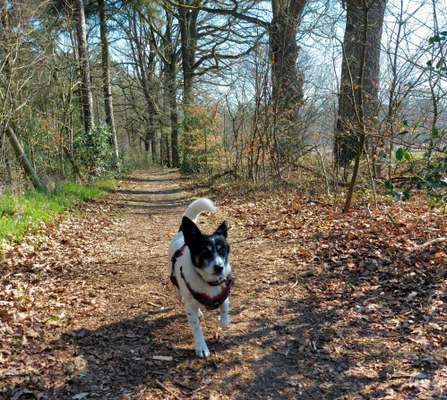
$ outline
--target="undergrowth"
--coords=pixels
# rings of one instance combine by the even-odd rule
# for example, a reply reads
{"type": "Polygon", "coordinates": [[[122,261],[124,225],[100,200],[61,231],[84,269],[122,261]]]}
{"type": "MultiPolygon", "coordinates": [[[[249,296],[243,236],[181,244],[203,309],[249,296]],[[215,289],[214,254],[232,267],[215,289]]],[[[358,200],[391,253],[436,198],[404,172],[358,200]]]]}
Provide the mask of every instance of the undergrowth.
{"type": "Polygon", "coordinates": [[[112,190],[114,185],[114,180],[99,180],[89,185],[70,182],[64,182],[59,184],[52,190],[46,193],[40,192],[33,190],[29,190],[20,195],[4,194],[0,195],[0,244],[6,240],[18,241],[28,232],[42,223],[48,223],[67,209],[78,203],[100,198],[108,191],[112,190]]]}

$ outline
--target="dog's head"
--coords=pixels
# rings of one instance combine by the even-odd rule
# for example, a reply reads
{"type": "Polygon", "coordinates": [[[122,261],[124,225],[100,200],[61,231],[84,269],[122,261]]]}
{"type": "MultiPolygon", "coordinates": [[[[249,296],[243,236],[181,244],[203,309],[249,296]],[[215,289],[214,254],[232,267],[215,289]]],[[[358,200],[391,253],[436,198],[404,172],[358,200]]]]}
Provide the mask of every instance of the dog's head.
{"type": "Polygon", "coordinates": [[[194,222],[187,217],[183,217],[181,227],[184,237],[185,243],[189,248],[192,262],[198,274],[207,282],[211,284],[217,284],[223,282],[230,272],[229,261],[229,256],[230,248],[227,239],[227,226],[225,221],[219,226],[213,234],[209,235],[203,234],[194,222]]]}

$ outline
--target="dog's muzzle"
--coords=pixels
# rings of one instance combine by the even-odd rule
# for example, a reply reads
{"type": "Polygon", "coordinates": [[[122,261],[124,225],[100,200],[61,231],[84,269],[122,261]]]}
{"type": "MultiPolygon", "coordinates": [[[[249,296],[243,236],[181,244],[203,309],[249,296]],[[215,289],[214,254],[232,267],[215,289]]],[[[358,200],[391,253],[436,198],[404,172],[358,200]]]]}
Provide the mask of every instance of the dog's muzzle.
{"type": "Polygon", "coordinates": [[[228,278],[229,277],[225,277],[216,281],[211,281],[213,282],[206,281],[207,284],[211,286],[219,286],[226,282],[228,278]]]}

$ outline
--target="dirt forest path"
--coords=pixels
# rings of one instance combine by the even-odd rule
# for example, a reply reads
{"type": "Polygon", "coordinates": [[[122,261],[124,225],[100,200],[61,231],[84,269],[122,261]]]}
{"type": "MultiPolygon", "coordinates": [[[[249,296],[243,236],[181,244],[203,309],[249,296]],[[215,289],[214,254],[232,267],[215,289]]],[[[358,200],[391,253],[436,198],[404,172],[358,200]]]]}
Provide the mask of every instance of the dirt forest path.
{"type": "Polygon", "coordinates": [[[166,251],[170,239],[177,230],[182,212],[193,196],[186,181],[174,170],[137,171],[120,182],[116,190],[101,201],[83,206],[78,214],[69,214],[60,223],[47,228],[46,239],[30,238],[8,255],[0,303],[7,311],[0,311],[0,398],[15,400],[38,399],[343,399],[401,399],[424,398],[443,399],[447,378],[443,302],[445,294],[445,276],[433,264],[430,257],[441,257],[439,249],[418,257],[419,267],[429,276],[429,302],[414,304],[423,294],[412,282],[414,275],[391,267],[405,259],[409,267],[416,263],[399,252],[403,242],[394,248],[385,232],[389,222],[378,217],[381,229],[363,223],[361,218],[335,220],[329,208],[316,210],[314,206],[288,204],[217,198],[220,213],[201,219],[201,228],[208,232],[224,219],[229,220],[232,264],[237,279],[232,298],[232,323],[228,330],[218,332],[215,312],[205,314],[204,330],[212,355],[207,360],[194,357],[191,331],[167,275],[166,251]],[[404,293],[395,283],[395,276],[405,283],[404,293]],[[332,219],[334,223],[324,231],[322,222],[332,219]],[[350,243],[359,244],[356,250],[343,248],[350,243]],[[387,272],[381,272],[381,263],[387,261],[387,272]],[[424,329],[416,324],[423,318],[424,329]]]}

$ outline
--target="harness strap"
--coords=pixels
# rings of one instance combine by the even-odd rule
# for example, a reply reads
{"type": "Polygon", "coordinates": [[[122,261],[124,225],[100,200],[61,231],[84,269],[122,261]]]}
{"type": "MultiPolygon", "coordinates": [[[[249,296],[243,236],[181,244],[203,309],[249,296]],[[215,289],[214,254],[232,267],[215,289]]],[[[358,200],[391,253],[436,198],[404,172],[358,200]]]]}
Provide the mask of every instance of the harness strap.
{"type": "Polygon", "coordinates": [[[203,305],[209,310],[213,310],[218,308],[228,297],[234,282],[234,278],[230,274],[225,281],[225,286],[219,295],[215,296],[209,296],[203,293],[195,291],[189,284],[185,278],[183,274],[182,268],[181,266],[180,272],[181,276],[187,287],[194,299],[203,305]]]}
{"type": "Polygon", "coordinates": [[[186,247],[186,244],[184,244],[180,249],[176,250],[171,259],[171,272],[170,279],[173,285],[174,284],[178,289],[179,287],[179,283],[178,285],[177,279],[175,275],[175,263],[178,258],[182,256],[186,247]]]}

